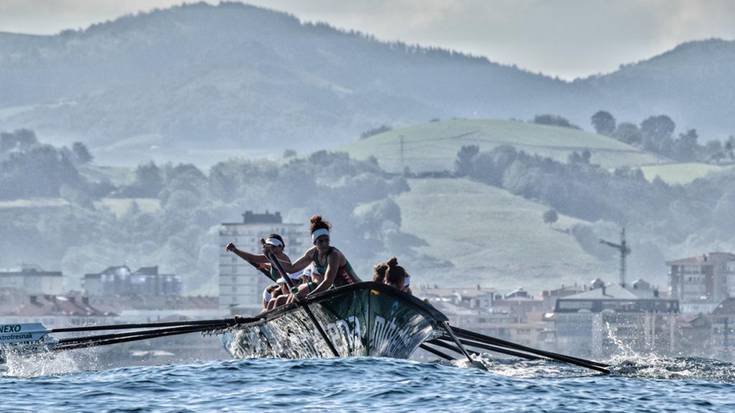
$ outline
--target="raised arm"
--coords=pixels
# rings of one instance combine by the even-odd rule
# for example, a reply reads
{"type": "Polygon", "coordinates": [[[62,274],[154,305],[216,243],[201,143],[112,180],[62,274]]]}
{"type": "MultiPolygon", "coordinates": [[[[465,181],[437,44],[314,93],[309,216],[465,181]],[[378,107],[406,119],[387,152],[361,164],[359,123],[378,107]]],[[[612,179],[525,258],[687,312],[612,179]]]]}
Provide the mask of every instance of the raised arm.
{"type": "Polygon", "coordinates": [[[226,246],[226,250],[232,252],[244,260],[249,262],[252,264],[261,264],[268,263],[267,258],[263,255],[258,255],[249,253],[241,250],[236,247],[234,243],[230,243],[226,246]]]}
{"type": "Polygon", "coordinates": [[[334,283],[338,271],[340,267],[340,262],[343,258],[340,252],[330,254],[328,257],[326,273],[322,281],[314,290],[309,293],[309,295],[317,294],[320,292],[328,290],[334,283]]]}
{"type": "Polygon", "coordinates": [[[286,263],[282,262],[282,265],[285,271],[290,274],[295,273],[304,269],[312,263],[314,254],[316,251],[316,247],[312,247],[306,251],[303,256],[298,259],[294,262],[290,263],[286,263]]]}

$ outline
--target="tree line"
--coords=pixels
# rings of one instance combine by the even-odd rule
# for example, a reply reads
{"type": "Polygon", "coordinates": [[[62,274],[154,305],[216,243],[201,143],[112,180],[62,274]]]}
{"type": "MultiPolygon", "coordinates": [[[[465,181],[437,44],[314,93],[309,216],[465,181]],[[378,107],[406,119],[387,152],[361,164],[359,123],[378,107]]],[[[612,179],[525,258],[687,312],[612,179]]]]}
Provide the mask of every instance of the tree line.
{"type": "Polygon", "coordinates": [[[615,138],[620,141],[669,158],[675,160],[683,162],[696,161],[700,162],[719,163],[723,161],[735,161],[735,136],[730,136],[724,143],[719,140],[711,140],[703,144],[699,144],[699,135],[696,129],[688,129],[675,136],[676,124],[669,116],[663,114],[650,116],[638,124],[631,122],[618,122],[609,111],[600,110],[591,116],[591,123],[595,131],[599,134],[615,138]]]}
{"type": "Polygon", "coordinates": [[[131,181],[116,185],[105,179],[97,180],[85,176],[79,167],[90,162],[93,156],[81,157],[82,152],[39,143],[32,132],[2,134],[3,152],[0,164],[0,182],[4,199],[20,199],[36,197],[64,197],[69,202],[65,208],[16,208],[0,211],[4,215],[0,222],[0,266],[10,267],[20,262],[35,262],[51,268],[61,267],[72,276],[99,271],[109,265],[124,263],[147,265],[161,265],[185,277],[189,288],[216,285],[219,245],[217,228],[221,222],[237,220],[244,210],[278,210],[291,222],[306,222],[309,215],[317,212],[328,218],[334,225],[339,247],[345,251],[358,269],[365,273],[375,261],[391,254],[412,255],[412,246],[421,245],[423,241],[401,231],[401,209],[390,197],[410,189],[404,178],[387,173],[379,167],[376,160],[359,161],[349,157],[346,153],[319,151],[304,157],[291,157],[280,160],[252,160],[234,159],[221,162],[204,171],[191,164],[167,164],[143,163],[134,169],[131,181]],[[102,198],[132,203],[126,212],[117,215],[97,202],[102,198]],[[161,206],[157,211],[144,208],[135,199],[154,199],[161,206]]]}

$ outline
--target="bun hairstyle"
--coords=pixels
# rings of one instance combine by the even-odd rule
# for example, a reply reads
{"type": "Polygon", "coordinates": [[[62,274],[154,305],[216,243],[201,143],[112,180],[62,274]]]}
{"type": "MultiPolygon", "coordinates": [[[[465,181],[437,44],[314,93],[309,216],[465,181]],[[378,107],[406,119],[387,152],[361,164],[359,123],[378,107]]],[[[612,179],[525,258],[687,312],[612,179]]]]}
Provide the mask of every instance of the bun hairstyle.
{"type": "Polygon", "coordinates": [[[385,274],[385,282],[388,284],[398,288],[402,286],[405,280],[406,276],[406,272],[404,268],[398,265],[397,257],[392,257],[386,262],[387,268],[385,274]]]}
{"type": "Polygon", "coordinates": [[[317,230],[320,229],[324,229],[328,230],[331,228],[331,224],[323,219],[320,215],[315,215],[310,218],[310,230],[312,233],[317,230]]]}
{"type": "Polygon", "coordinates": [[[388,268],[388,264],[386,263],[377,263],[373,268],[373,281],[376,282],[383,284],[385,280],[385,275],[388,268]]]}

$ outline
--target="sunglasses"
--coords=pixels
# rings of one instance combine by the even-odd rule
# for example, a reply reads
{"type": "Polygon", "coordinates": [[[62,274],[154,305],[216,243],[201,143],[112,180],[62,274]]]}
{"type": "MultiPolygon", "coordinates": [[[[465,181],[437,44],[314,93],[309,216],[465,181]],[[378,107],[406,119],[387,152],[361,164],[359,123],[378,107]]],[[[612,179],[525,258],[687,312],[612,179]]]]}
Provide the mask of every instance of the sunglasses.
{"type": "Polygon", "coordinates": [[[324,237],[319,237],[316,241],[317,244],[328,244],[330,240],[329,237],[326,237],[322,236],[324,237]]]}

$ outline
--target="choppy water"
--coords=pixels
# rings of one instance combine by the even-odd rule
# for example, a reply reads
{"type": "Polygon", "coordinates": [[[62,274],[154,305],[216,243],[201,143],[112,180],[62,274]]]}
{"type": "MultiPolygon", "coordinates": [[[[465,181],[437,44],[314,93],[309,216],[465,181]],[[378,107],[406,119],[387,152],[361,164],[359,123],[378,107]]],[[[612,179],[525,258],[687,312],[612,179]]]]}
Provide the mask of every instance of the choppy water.
{"type": "Polygon", "coordinates": [[[40,359],[33,364],[14,363],[0,380],[2,412],[19,411],[159,411],[163,412],[284,410],[297,411],[494,411],[513,412],[536,411],[609,412],[686,411],[735,411],[735,365],[699,359],[647,359],[614,361],[614,375],[604,376],[550,362],[537,362],[484,360],[490,371],[431,362],[427,363],[384,358],[320,359],[296,360],[268,359],[234,360],[149,367],[131,367],[97,371],[60,372],[74,369],[74,360],[64,358],[46,362],[46,371],[39,370],[40,359]]]}

